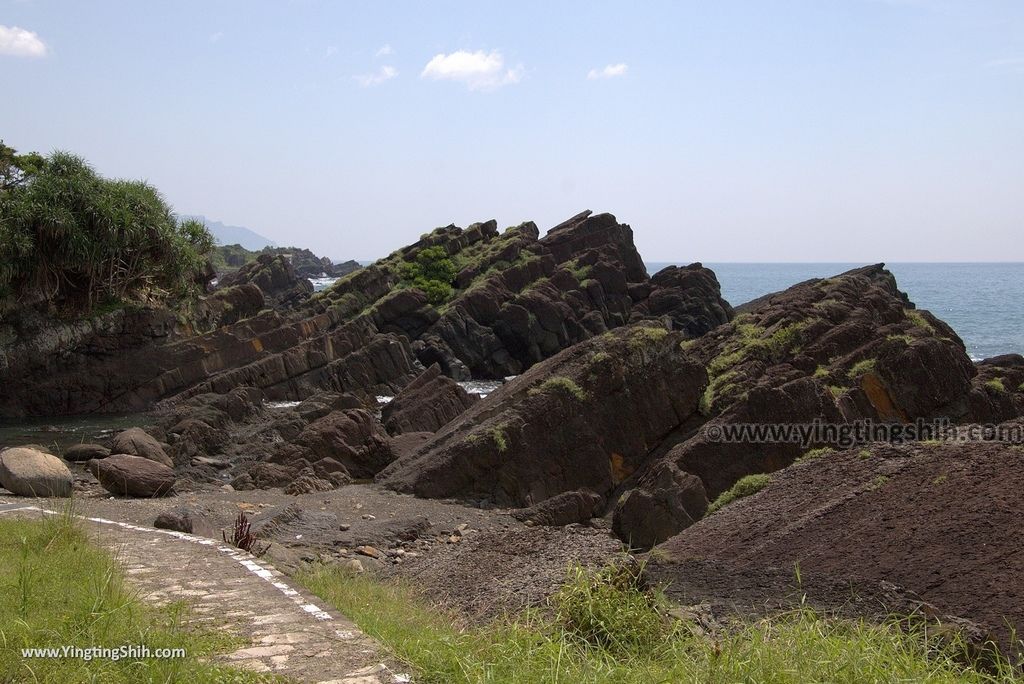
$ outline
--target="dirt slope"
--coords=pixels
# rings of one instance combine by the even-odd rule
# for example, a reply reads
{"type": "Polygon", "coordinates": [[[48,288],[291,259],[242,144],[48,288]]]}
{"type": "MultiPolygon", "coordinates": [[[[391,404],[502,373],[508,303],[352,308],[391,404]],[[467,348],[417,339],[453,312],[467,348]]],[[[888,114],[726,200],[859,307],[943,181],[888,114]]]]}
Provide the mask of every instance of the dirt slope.
{"type": "Polygon", "coordinates": [[[1022,447],[992,444],[921,444],[909,446],[874,445],[801,462],[773,475],[770,485],[756,495],[731,504],[661,545],[652,554],[651,575],[668,584],[671,597],[689,603],[705,601],[745,613],[787,604],[805,593],[814,604],[872,615],[907,608],[914,593],[946,615],[959,616],[974,622],[1007,645],[1013,625],[1024,623],[1024,555],[1021,544],[1021,513],[1024,509],[1024,452],[1022,447]],[[801,585],[797,585],[795,567],[799,566],[801,585]]]}

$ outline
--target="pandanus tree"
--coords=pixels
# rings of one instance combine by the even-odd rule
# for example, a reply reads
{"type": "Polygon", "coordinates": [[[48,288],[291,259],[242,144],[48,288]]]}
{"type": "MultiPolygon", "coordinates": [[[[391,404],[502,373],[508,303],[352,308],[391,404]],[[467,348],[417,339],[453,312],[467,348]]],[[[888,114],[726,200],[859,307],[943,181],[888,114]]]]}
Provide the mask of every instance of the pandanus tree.
{"type": "Polygon", "coordinates": [[[27,295],[70,307],[87,309],[107,301],[150,301],[187,296],[195,291],[213,241],[205,227],[197,221],[179,222],[157,189],[142,181],[110,180],[100,177],[82,158],[60,151],[43,158],[36,155],[17,155],[4,146],[0,153],[0,224],[0,298],[27,295]]]}

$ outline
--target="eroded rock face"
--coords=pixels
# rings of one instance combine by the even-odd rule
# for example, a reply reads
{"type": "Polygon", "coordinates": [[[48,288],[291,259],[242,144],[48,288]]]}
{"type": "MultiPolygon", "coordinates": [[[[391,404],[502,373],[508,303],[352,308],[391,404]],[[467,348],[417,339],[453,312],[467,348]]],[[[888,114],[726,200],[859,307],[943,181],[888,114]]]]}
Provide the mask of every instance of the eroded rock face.
{"type": "Polygon", "coordinates": [[[299,305],[313,293],[313,287],[309,280],[297,274],[291,260],[286,255],[280,254],[275,255],[261,254],[254,261],[242,266],[239,270],[220,279],[219,289],[229,289],[236,286],[253,285],[257,287],[269,303],[275,306],[291,307],[299,305]]]}
{"type": "Polygon", "coordinates": [[[539,503],[529,507],[512,511],[512,516],[531,525],[563,526],[575,523],[584,523],[599,514],[604,505],[604,497],[587,490],[577,490],[556,495],[539,503]]]}
{"type": "Polygon", "coordinates": [[[0,451],[0,485],[15,495],[33,497],[66,497],[71,495],[72,485],[72,475],[67,466],[58,458],[50,454],[30,448],[11,448],[0,451]]]}
{"type": "Polygon", "coordinates": [[[475,224],[464,230],[453,226],[438,229],[369,267],[352,272],[327,291],[308,298],[308,281],[296,279],[286,255],[266,255],[222,283],[224,289],[188,311],[129,309],[71,325],[20,315],[15,325],[0,324],[0,339],[18,340],[0,350],[0,378],[9,390],[0,399],[0,415],[53,415],[96,412],[129,412],[176,404],[198,394],[223,394],[242,386],[258,387],[270,400],[301,399],[316,391],[351,392],[365,398],[380,394],[393,396],[425,367],[438,363],[443,374],[456,379],[499,378],[516,374],[574,344],[645,317],[662,319],[691,336],[730,313],[713,277],[696,265],[649,278],[633,243],[632,230],[610,215],[585,212],[557,226],[541,239],[536,225],[527,222],[499,234],[495,221],[475,224]],[[402,279],[407,266],[427,247],[442,248],[456,269],[450,301],[434,306],[423,292],[402,279]],[[278,308],[259,311],[255,288],[278,308]]]}
{"type": "Polygon", "coordinates": [[[124,454],[116,454],[103,459],[89,461],[87,467],[107,491],[115,495],[145,498],[168,495],[172,492],[175,482],[174,471],[169,467],[160,463],[143,457],[124,454]]]}
{"type": "Polygon", "coordinates": [[[667,271],[654,280],[649,279],[633,241],[632,230],[609,214],[593,214],[587,210],[552,229],[541,239],[537,225],[528,222],[499,233],[495,221],[474,224],[465,230],[453,226],[437,229],[412,245],[342,281],[309,302],[312,310],[360,311],[372,306],[374,323],[383,332],[399,332],[412,340],[416,356],[424,366],[439,364],[443,374],[457,379],[498,378],[514,375],[576,343],[645,317],[669,320],[675,328],[694,336],[732,316],[712,273],[698,265],[667,271]],[[452,300],[439,308],[430,305],[425,295],[415,288],[392,290],[400,278],[400,263],[414,260],[419,252],[430,247],[442,247],[458,269],[452,300]]]}
{"type": "Polygon", "coordinates": [[[650,451],[695,414],[706,380],[705,370],[679,347],[684,336],[663,329],[637,326],[611,332],[573,347],[536,366],[474,406],[439,431],[430,442],[389,466],[377,479],[385,486],[429,498],[485,499],[503,506],[529,506],[565,492],[586,488],[605,497],[647,461],[650,451]]]}
{"type": "Polygon", "coordinates": [[[413,432],[434,432],[457,417],[479,399],[476,395],[470,395],[452,379],[442,375],[439,364],[434,364],[408,385],[389,403],[382,409],[382,417],[385,429],[392,435],[413,432]]]}
{"type": "Polygon", "coordinates": [[[811,446],[777,438],[729,442],[710,438],[719,427],[744,424],[775,425],[819,423],[837,425],[869,420],[877,423],[948,419],[955,422],[971,418],[972,378],[976,372],[955,332],[928,312],[917,310],[881,264],[857,269],[829,279],[808,281],[738,308],[739,316],[691,343],[688,350],[706,366],[710,381],[700,403],[707,425],[671,448],[648,472],[639,474],[635,489],[617,502],[613,523],[618,536],[643,548],[660,542],[698,520],[707,504],[745,475],[770,472],[786,467],[811,446]]]}
{"type": "Polygon", "coordinates": [[[976,364],[977,373],[972,382],[972,388],[969,399],[971,418],[976,423],[997,423],[1013,419],[1024,415],[1024,357],[1019,354],[1008,354],[983,360],[976,364]]]}
{"type": "Polygon", "coordinates": [[[637,302],[631,317],[636,320],[647,318],[656,318],[666,321],[672,329],[681,331],[691,338],[699,337],[720,325],[728,322],[735,316],[732,307],[722,299],[720,285],[714,273],[698,262],[685,267],[669,266],[655,274],[646,287],[646,297],[637,302]]]}
{"type": "Polygon", "coordinates": [[[299,435],[296,441],[300,456],[314,464],[323,459],[330,459],[341,464],[353,478],[372,478],[393,459],[387,436],[371,413],[361,409],[352,409],[341,411],[335,411],[309,424],[299,435]]]}

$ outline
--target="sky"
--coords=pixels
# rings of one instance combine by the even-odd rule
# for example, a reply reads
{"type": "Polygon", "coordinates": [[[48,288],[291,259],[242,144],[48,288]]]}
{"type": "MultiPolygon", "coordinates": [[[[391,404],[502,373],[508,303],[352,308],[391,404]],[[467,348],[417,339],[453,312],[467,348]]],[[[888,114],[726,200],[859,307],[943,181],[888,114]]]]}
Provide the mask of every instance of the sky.
{"type": "Polygon", "coordinates": [[[158,187],[176,210],[250,228],[281,244],[304,246],[336,259],[374,259],[438,226],[496,219],[502,227],[533,219],[543,231],[584,209],[610,212],[631,226],[646,261],[729,262],[1024,261],[1024,2],[1017,0],[720,0],[713,2],[332,2],[316,0],[181,2],[0,0],[0,140],[22,151],[66,149],[85,157],[105,176],[144,179],[158,187]]]}

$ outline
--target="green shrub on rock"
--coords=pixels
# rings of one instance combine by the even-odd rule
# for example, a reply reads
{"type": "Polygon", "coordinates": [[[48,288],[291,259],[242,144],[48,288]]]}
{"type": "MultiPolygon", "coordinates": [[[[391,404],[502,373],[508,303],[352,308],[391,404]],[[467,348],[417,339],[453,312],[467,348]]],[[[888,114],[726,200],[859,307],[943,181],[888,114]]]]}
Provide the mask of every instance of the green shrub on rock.
{"type": "Polygon", "coordinates": [[[728,490],[719,495],[716,499],[707,509],[706,515],[710,515],[732,502],[738,499],[752,495],[762,490],[770,482],[770,476],[767,474],[752,474],[744,477],[739,480],[728,490]]]}
{"type": "Polygon", "coordinates": [[[435,305],[443,304],[451,298],[454,291],[452,284],[457,274],[456,267],[445,249],[439,246],[435,246],[422,249],[416,255],[413,261],[402,261],[399,266],[399,274],[403,285],[420,289],[426,294],[429,302],[435,305]]]}

